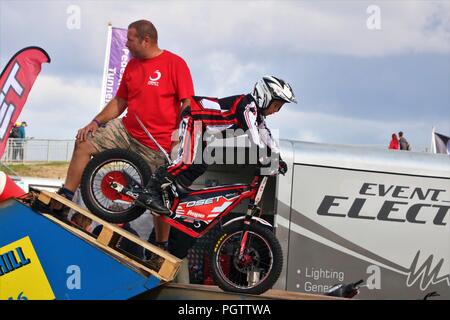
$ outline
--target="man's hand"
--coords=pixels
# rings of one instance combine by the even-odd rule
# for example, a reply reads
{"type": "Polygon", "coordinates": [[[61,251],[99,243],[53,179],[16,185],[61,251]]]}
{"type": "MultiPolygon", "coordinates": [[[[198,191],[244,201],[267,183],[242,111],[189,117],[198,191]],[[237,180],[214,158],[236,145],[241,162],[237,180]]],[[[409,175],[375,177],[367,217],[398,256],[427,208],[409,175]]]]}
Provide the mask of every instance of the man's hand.
{"type": "Polygon", "coordinates": [[[91,121],[88,125],[81,129],[77,131],[76,139],[80,141],[81,142],[86,141],[89,133],[91,133],[93,137],[94,135],[95,137],[95,132],[96,132],[99,126],[95,121],[91,121]]]}
{"type": "Polygon", "coordinates": [[[285,175],[287,173],[288,169],[286,162],[284,162],[284,161],[280,159],[279,162],[279,167],[278,172],[283,175],[285,175]]]}

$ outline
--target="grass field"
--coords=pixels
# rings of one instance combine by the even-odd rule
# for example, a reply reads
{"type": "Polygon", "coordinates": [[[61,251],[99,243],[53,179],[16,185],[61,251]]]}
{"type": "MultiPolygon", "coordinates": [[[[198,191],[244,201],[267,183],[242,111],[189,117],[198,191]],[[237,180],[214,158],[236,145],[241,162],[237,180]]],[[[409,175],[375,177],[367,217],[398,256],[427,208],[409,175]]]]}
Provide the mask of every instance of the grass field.
{"type": "Polygon", "coordinates": [[[11,176],[16,174],[19,176],[37,177],[41,178],[56,179],[65,179],[68,167],[68,162],[50,162],[48,163],[41,163],[19,164],[8,164],[6,165],[2,163],[0,166],[0,170],[11,176]]]}

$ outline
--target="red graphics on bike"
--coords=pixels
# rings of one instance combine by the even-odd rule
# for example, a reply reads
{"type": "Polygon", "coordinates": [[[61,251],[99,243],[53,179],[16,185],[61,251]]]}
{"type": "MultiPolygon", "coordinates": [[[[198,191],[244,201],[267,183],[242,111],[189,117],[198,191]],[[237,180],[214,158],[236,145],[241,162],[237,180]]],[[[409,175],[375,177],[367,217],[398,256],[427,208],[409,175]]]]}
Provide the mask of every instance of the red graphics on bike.
{"type": "Polygon", "coordinates": [[[103,194],[107,199],[112,200],[121,200],[131,202],[134,200],[120,193],[119,193],[111,187],[111,183],[116,182],[128,187],[128,183],[124,175],[121,171],[111,171],[106,174],[102,179],[101,184],[101,190],[103,194]]]}
{"type": "Polygon", "coordinates": [[[175,213],[177,218],[183,218],[185,221],[191,219],[209,224],[213,220],[221,213],[229,207],[238,196],[228,199],[222,195],[219,196],[203,199],[179,203],[175,213]]]}
{"type": "Polygon", "coordinates": [[[216,222],[225,216],[238,204],[244,199],[248,198],[252,195],[252,191],[249,185],[235,185],[226,187],[210,188],[204,190],[194,191],[182,197],[178,203],[174,203],[173,212],[169,219],[165,218],[166,222],[173,225],[182,231],[196,238],[201,236],[210,228],[214,226],[216,222]]]}

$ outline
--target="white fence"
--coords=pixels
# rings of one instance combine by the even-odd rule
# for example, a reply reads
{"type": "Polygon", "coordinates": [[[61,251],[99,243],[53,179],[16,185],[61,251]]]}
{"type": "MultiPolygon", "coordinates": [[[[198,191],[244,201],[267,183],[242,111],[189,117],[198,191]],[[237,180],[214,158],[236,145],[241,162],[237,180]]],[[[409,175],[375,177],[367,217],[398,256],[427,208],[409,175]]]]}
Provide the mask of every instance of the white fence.
{"type": "Polygon", "coordinates": [[[3,156],[0,160],[4,163],[17,163],[40,162],[45,162],[62,161],[67,162],[71,159],[74,147],[75,140],[58,140],[36,139],[18,139],[10,138],[9,140],[3,156]]]}

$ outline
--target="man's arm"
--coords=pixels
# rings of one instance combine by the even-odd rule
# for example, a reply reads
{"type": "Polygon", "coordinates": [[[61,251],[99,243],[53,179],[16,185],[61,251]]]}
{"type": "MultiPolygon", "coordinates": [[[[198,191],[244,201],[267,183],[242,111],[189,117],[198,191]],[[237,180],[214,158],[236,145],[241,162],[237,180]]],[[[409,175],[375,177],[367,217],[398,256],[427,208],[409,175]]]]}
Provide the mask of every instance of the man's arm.
{"type": "Polygon", "coordinates": [[[101,123],[105,123],[120,116],[125,110],[126,108],[126,103],[127,101],[123,99],[116,96],[116,97],[111,100],[103,109],[94,119],[100,122],[101,123]]]}
{"type": "Polygon", "coordinates": [[[280,150],[276,140],[275,141],[270,130],[267,126],[265,121],[264,119],[258,127],[258,130],[260,134],[260,138],[264,143],[270,150],[272,152],[279,154],[280,150]]]}
{"type": "Polygon", "coordinates": [[[271,159],[271,166],[274,164],[278,166],[278,172],[285,175],[288,170],[288,167],[286,162],[282,160],[280,152],[280,148],[277,142],[273,137],[270,130],[267,126],[264,119],[259,126],[258,125],[261,140],[265,143],[268,149],[268,154],[271,159]],[[272,161],[276,161],[273,164],[272,161]]]}
{"type": "Polygon", "coordinates": [[[91,132],[93,137],[100,124],[105,123],[120,116],[126,108],[126,100],[123,99],[116,96],[116,97],[111,100],[103,109],[99,114],[97,114],[91,122],[83,128],[79,130],[77,134],[76,139],[80,141],[84,141],[87,139],[87,135],[91,132]]]}
{"type": "Polygon", "coordinates": [[[258,116],[256,105],[252,102],[243,108],[242,107],[247,102],[245,102],[239,106],[238,105],[237,116],[243,129],[247,131],[251,142],[261,149],[266,148],[267,151],[265,156],[260,156],[258,160],[261,164],[266,165],[265,161],[270,160],[270,174],[274,174],[272,170],[277,170],[284,175],[287,171],[287,164],[281,159],[279,146],[268,128],[264,119],[258,121],[259,114],[258,116]],[[275,159],[275,163],[271,162],[275,159]]]}
{"type": "MultiPolygon", "coordinates": [[[[177,121],[177,125],[179,125],[179,124],[182,119],[182,115],[185,109],[190,106],[190,99],[188,98],[181,100],[181,104],[180,111],[178,114],[177,121]]],[[[175,150],[174,149],[177,145],[179,141],[178,140],[178,130],[174,130],[176,131],[172,134],[172,139],[171,150],[175,150]]]]}
{"type": "Polygon", "coordinates": [[[180,111],[178,115],[178,118],[177,123],[179,123],[181,121],[181,117],[185,109],[189,106],[190,106],[190,99],[188,98],[181,100],[181,104],[180,111]]]}
{"type": "Polygon", "coordinates": [[[258,128],[257,119],[257,111],[256,106],[253,101],[249,103],[243,99],[239,104],[236,111],[236,115],[240,123],[241,127],[247,134],[251,142],[255,145],[260,148],[264,148],[265,145],[260,136],[258,128]]]}

